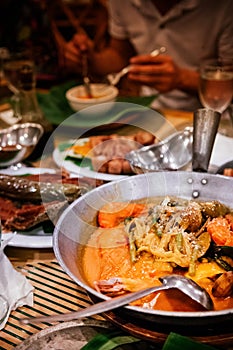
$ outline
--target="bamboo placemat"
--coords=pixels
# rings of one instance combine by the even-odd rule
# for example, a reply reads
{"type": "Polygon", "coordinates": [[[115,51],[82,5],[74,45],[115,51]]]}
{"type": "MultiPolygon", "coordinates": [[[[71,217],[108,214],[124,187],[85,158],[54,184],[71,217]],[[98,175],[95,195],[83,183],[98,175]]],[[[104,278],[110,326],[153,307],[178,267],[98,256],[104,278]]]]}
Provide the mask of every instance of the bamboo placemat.
{"type": "MultiPolygon", "coordinates": [[[[33,263],[18,267],[17,270],[25,275],[30,282],[34,287],[34,307],[24,306],[12,312],[4,329],[0,331],[0,350],[10,350],[22,342],[27,338],[43,329],[52,325],[48,323],[44,323],[32,325],[21,325],[18,319],[26,317],[44,315],[58,314],[78,310],[76,309],[86,307],[92,303],[84,290],[75,283],[70,278],[62,269],[56,260],[54,260],[47,263],[33,263]]],[[[96,316],[92,318],[104,320],[100,317],[96,316]]]]}
{"type": "MultiPolygon", "coordinates": [[[[87,294],[85,290],[78,286],[62,269],[56,260],[52,260],[43,263],[41,262],[29,263],[23,266],[19,266],[15,269],[24,274],[34,287],[34,303],[33,307],[25,306],[18,309],[12,312],[4,329],[0,331],[0,350],[12,350],[19,344],[32,335],[54,324],[46,323],[31,325],[22,325],[18,320],[25,317],[57,314],[74,311],[80,308],[85,308],[93,303],[87,294]]],[[[93,316],[93,319],[102,320],[106,319],[123,330],[137,337],[144,339],[146,334],[147,341],[151,332],[147,329],[142,329],[138,326],[130,323],[126,320],[111,312],[103,318],[100,316],[93,316]],[[144,336],[141,332],[145,332],[144,336]]],[[[217,335],[207,343],[213,346],[220,346],[221,349],[232,349],[232,335],[217,335]]],[[[156,338],[156,343],[163,343],[167,335],[153,331],[151,334],[151,339],[156,338]]]]}

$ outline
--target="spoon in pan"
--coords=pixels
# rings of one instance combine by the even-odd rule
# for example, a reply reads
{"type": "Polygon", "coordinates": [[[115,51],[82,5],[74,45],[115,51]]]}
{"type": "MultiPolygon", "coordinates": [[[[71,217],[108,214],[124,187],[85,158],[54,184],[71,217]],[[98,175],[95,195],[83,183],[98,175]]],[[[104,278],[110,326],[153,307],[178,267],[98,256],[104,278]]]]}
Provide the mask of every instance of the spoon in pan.
{"type": "Polygon", "coordinates": [[[197,283],[190,279],[183,276],[174,274],[166,276],[159,278],[163,285],[159,286],[155,286],[121,296],[109,299],[90,306],[82,310],[74,312],[64,314],[48,316],[34,317],[21,319],[20,322],[24,324],[36,323],[45,322],[49,322],[68,321],[90,316],[105,312],[121,307],[150,294],[154,292],[171,289],[174,288],[179,290],[195,301],[202,306],[205,310],[213,310],[213,304],[212,300],[206,290],[200,287],[197,283]]]}
{"type": "MultiPolygon", "coordinates": [[[[128,73],[131,67],[130,65],[125,67],[122,70],[116,73],[111,73],[107,75],[107,79],[108,81],[111,85],[116,85],[122,77],[128,73]]],[[[162,46],[162,47],[159,48],[154,50],[150,53],[150,56],[154,57],[157,56],[162,53],[166,52],[166,48],[162,46]]]]}

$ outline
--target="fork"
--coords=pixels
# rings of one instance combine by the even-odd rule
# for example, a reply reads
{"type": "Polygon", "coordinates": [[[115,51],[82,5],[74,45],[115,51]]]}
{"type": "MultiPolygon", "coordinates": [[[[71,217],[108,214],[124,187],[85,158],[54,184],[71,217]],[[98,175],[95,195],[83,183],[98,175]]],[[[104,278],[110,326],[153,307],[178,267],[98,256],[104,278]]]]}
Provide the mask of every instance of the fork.
{"type": "MultiPolygon", "coordinates": [[[[128,73],[131,67],[130,65],[125,67],[122,70],[116,73],[111,73],[107,75],[107,79],[111,86],[112,85],[116,85],[122,77],[128,73]]],[[[163,46],[159,48],[154,50],[150,53],[150,56],[155,57],[162,53],[166,52],[166,48],[163,46]]]]}

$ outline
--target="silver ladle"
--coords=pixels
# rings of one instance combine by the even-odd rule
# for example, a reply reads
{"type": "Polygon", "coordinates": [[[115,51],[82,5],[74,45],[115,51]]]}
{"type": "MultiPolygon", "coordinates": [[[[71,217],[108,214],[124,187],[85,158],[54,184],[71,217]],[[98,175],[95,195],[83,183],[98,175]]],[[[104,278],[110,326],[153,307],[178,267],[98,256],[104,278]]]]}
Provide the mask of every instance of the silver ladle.
{"type": "Polygon", "coordinates": [[[151,145],[142,147],[136,150],[134,150],[126,154],[125,159],[128,160],[132,169],[136,173],[140,173],[145,172],[167,170],[179,170],[184,168],[191,161],[192,157],[193,129],[192,127],[187,127],[182,131],[176,132],[160,142],[156,144],[151,145]]]}
{"type": "Polygon", "coordinates": [[[21,323],[26,324],[30,324],[44,322],[49,322],[68,321],[90,316],[109,311],[126,305],[132,302],[148,295],[154,292],[171,289],[178,289],[192,299],[202,306],[207,310],[213,310],[213,304],[212,300],[206,290],[200,287],[197,283],[190,279],[183,276],[174,274],[175,275],[169,275],[159,278],[163,285],[159,286],[155,286],[121,296],[109,299],[90,306],[82,310],[74,312],[57,315],[36,317],[26,318],[20,320],[21,323]]]}

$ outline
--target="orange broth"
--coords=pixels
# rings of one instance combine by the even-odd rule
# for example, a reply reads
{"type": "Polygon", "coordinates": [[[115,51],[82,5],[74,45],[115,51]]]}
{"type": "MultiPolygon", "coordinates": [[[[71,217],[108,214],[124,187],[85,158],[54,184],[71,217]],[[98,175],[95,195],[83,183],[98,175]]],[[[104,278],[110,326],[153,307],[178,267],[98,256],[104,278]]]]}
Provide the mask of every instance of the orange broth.
{"type": "MultiPolygon", "coordinates": [[[[151,286],[161,284],[158,279],[161,276],[176,273],[184,275],[187,273],[187,269],[177,268],[172,268],[169,263],[160,263],[158,267],[149,253],[144,253],[136,262],[132,263],[130,258],[128,238],[127,234],[124,230],[124,224],[118,226],[113,228],[97,228],[90,238],[88,243],[84,248],[82,258],[82,263],[84,275],[87,283],[94,289],[94,281],[105,280],[116,277],[134,280],[134,290],[139,290],[151,286]]],[[[178,311],[202,311],[201,307],[196,303],[182,293],[177,290],[173,289],[168,291],[161,291],[150,295],[133,303],[135,305],[157,310],[178,311]]],[[[211,292],[213,284],[212,280],[208,278],[202,280],[201,286],[208,291],[214,303],[214,310],[220,310],[233,308],[233,297],[223,298],[214,298],[211,292]]]]}

